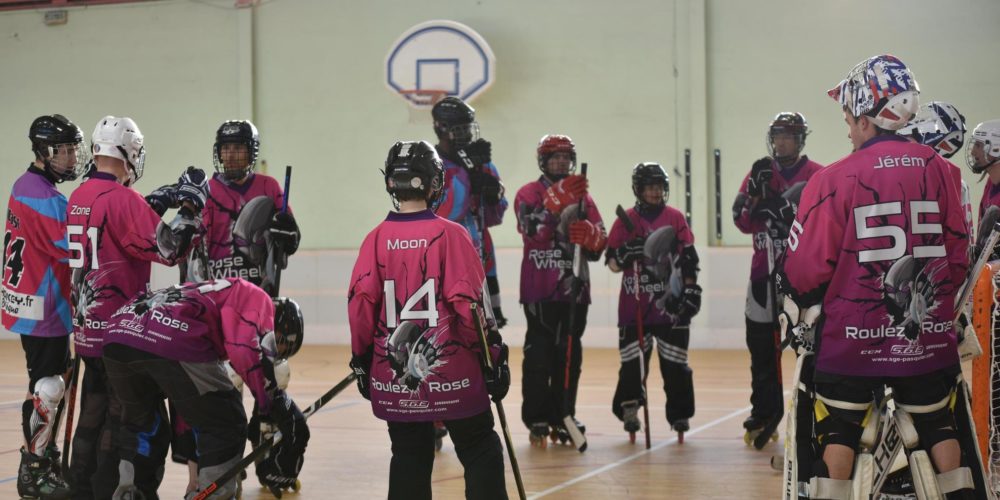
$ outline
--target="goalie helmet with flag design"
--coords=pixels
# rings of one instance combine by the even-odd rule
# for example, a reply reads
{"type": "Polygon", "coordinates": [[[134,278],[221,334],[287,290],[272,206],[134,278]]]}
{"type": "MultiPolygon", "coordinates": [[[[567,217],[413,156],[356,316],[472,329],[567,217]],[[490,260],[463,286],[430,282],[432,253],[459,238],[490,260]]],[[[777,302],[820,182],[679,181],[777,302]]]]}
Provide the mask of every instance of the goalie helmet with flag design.
{"type": "Polygon", "coordinates": [[[934,101],[921,106],[914,118],[897,132],[901,135],[911,137],[918,142],[931,147],[943,157],[950,158],[956,154],[964,144],[966,128],[964,116],[951,104],[940,101],[934,101]]]}
{"type": "Polygon", "coordinates": [[[856,118],[867,115],[877,127],[891,132],[903,128],[916,113],[919,107],[919,87],[913,75],[903,62],[894,56],[884,54],[871,57],[857,64],[840,84],[828,91],[828,95],[842,105],[846,111],[856,118]]]}

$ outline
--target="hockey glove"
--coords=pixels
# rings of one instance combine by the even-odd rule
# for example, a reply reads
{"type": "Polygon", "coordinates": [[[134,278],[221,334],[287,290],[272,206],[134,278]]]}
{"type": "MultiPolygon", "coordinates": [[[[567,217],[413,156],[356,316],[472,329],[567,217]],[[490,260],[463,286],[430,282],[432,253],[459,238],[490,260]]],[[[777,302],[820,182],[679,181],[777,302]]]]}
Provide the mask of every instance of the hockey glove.
{"type": "Polygon", "coordinates": [[[585,177],[577,175],[571,175],[550,186],[545,192],[544,201],[544,205],[547,210],[554,214],[559,214],[567,207],[576,203],[587,194],[588,181],[585,177]]]}
{"type": "Polygon", "coordinates": [[[481,138],[473,142],[463,148],[467,156],[472,163],[474,167],[478,168],[491,162],[491,142],[481,138]]]}
{"type": "Polygon", "coordinates": [[[161,218],[167,210],[180,207],[177,198],[177,184],[173,185],[164,185],[150,193],[145,198],[150,207],[154,209],[161,218]]]}
{"type": "Polygon", "coordinates": [[[580,245],[585,249],[591,252],[600,252],[604,249],[606,242],[606,237],[600,227],[593,223],[587,220],[579,220],[570,224],[569,231],[569,239],[571,243],[580,245]]]}
{"type": "Polygon", "coordinates": [[[291,213],[278,211],[272,218],[269,231],[272,239],[286,255],[291,255],[295,253],[299,245],[300,237],[300,233],[296,222],[291,213]]]}
{"type": "Polygon", "coordinates": [[[641,238],[636,238],[626,242],[612,252],[614,257],[620,268],[630,267],[636,260],[642,261],[644,255],[644,240],[641,238]]]}
{"type": "Polygon", "coordinates": [[[355,379],[359,393],[367,400],[370,400],[370,370],[372,362],[373,353],[370,349],[366,354],[360,356],[353,355],[349,365],[356,375],[355,379]]]}
{"type": "Polygon", "coordinates": [[[752,197],[761,197],[764,193],[765,187],[773,177],[772,159],[769,157],[764,157],[754,162],[748,180],[746,189],[748,194],[752,197]]]}
{"type": "Polygon", "coordinates": [[[197,210],[203,209],[207,199],[209,189],[205,171],[190,165],[178,180],[176,195],[178,204],[186,201],[191,202],[197,210]]]}
{"type": "Polygon", "coordinates": [[[269,415],[261,418],[262,425],[269,425],[277,428],[281,435],[281,440],[275,444],[268,456],[256,466],[256,473],[261,484],[268,487],[288,488],[294,485],[301,469],[306,448],[310,437],[310,433],[304,416],[295,404],[282,390],[274,400],[269,415]]]}
{"type": "Polygon", "coordinates": [[[500,329],[507,325],[508,321],[507,318],[503,314],[502,309],[498,306],[492,308],[493,315],[495,322],[496,328],[500,329]]]}
{"type": "Polygon", "coordinates": [[[702,300],[702,288],[696,284],[685,284],[683,290],[677,315],[689,321],[693,317],[699,313],[702,300]]]}
{"type": "Polygon", "coordinates": [[[780,197],[761,200],[756,206],[754,210],[754,217],[757,218],[771,221],[782,226],[790,226],[794,220],[796,213],[796,206],[790,200],[780,197]]]}
{"type": "Polygon", "coordinates": [[[490,354],[493,364],[493,371],[491,372],[484,370],[484,379],[487,390],[494,402],[500,402],[507,394],[511,383],[510,372],[508,362],[508,346],[502,342],[490,346],[490,354]]]}
{"type": "Polygon", "coordinates": [[[487,205],[494,205],[499,203],[504,193],[504,187],[498,178],[492,176],[489,172],[478,171],[474,173],[470,172],[471,193],[480,195],[483,203],[487,205]]]}

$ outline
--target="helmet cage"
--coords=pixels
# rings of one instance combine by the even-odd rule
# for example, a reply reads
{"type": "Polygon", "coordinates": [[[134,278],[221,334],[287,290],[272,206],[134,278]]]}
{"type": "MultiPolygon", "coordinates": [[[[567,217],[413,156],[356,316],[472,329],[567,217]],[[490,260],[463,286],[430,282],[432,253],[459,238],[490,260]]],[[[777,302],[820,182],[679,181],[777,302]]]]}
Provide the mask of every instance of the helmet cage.
{"type": "Polygon", "coordinates": [[[894,131],[905,126],[919,109],[919,87],[911,72],[898,58],[887,54],[872,57],[857,64],[837,86],[828,91],[828,95],[835,100],[853,117],[868,116],[875,126],[885,130],[894,131]]]}
{"type": "Polygon", "coordinates": [[[664,205],[668,202],[670,192],[669,175],[660,164],[653,162],[644,162],[638,164],[634,167],[631,179],[632,183],[632,190],[636,200],[636,204],[638,208],[644,208],[664,205]],[[651,205],[647,203],[643,195],[645,187],[651,185],[661,185],[663,188],[662,203],[657,205],[651,205]]]}
{"type": "Polygon", "coordinates": [[[72,181],[78,177],[80,171],[84,170],[89,160],[89,153],[85,145],[82,130],[62,115],[55,114],[38,117],[34,120],[29,130],[29,138],[36,158],[42,161],[45,169],[53,176],[56,182],[72,181]]]}
{"type": "Polygon", "coordinates": [[[547,167],[549,161],[556,153],[565,153],[570,155],[570,160],[569,175],[576,171],[577,157],[575,149],[575,145],[569,136],[557,134],[549,134],[541,138],[537,147],[536,152],[539,169],[547,176],[556,177],[548,172],[547,167]]]}
{"type": "Polygon", "coordinates": [[[223,123],[216,132],[216,140],[213,146],[213,164],[217,173],[221,174],[224,179],[231,181],[240,181],[255,171],[255,166],[259,156],[260,142],[258,130],[253,123],[247,120],[230,120],[223,123]],[[242,144],[246,147],[247,163],[243,168],[226,169],[222,157],[222,144],[242,144]]]}

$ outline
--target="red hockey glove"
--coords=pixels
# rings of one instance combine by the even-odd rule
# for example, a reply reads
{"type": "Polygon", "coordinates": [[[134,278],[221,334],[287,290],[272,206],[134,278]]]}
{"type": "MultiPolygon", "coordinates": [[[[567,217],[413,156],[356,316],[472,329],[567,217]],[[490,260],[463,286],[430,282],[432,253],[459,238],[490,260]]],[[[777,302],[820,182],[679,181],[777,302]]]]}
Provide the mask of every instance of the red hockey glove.
{"type": "Polygon", "coordinates": [[[587,194],[588,183],[585,177],[577,175],[571,175],[551,186],[546,191],[544,201],[545,208],[555,214],[559,214],[567,207],[577,202],[587,194]]]}
{"type": "Polygon", "coordinates": [[[570,241],[571,243],[580,245],[587,250],[593,252],[599,252],[603,250],[607,239],[602,230],[595,224],[586,220],[579,220],[571,224],[569,229],[570,241]]]}

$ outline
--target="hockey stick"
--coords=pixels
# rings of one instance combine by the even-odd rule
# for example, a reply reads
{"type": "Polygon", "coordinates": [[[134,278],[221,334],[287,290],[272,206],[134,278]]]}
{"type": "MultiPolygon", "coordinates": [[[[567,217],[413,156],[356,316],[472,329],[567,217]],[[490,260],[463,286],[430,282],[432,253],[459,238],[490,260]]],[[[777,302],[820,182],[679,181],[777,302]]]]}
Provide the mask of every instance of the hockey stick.
{"type": "MultiPolygon", "coordinates": [[[[484,272],[488,257],[488,252],[485,243],[485,220],[484,207],[481,192],[479,198],[479,202],[476,219],[478,225],[480,248],[480,257],[484,267],[484,272]]],[[[464,149],[460,149],[456,152],[463,162],[469,177],[477,167],[471,161],[464,149]]],[[[471,189],[471,176],[470,178],[470,191],[471,189]]]]}
{"type": "Polygon", "coordinates": [[[958,319],[974,288],[979,276],[989,260],[995,246],[1000,238],[1000,222],[996,222],[992,228],[990,233],[983,246],[980,254],[970,271],[970,275],[963,285],[958,299],[955,304],[955,319],[958,319]]]}
{"type": "MultiPolygon", "coordinates": [[[[223,484],[229,481],[238,475],[251,464],[268,452],[281,440],[281,431],[276,431],[273,435],[265,440],[231,468],[223,473],[210,484],[193,497],[194,500],[205,500],[223,484]]],[[[314,414],[356,379],[356,375],[352,372],[302,412],[305,420],[314,414]]],[[[278,498],[281,498],[281,490],[271,489],[271,493],[278,498]]]]}
{"type": "MultiPolygon", "coordinates": [[[[273,243],[270,243],[271,247],[271,252],[270,259],[274,267],[274,279],[272,285],[272,297],[279,297],[281,275],[282,271],[287,265],[287,256],[282,249],[273,243]]],[[[287,213],[290,194],[290,183],[292,171],[292,166],[287,164],[285,173],[284,190],[282,197],[282,206],[280,210],[281,213],[287,213]]]]}
{"type": "MultiPolygon", "coordinates": [[[[497,412],[504,438],[520,499],[525,500],[526,495],[518,463],[514,452],[513,443],[502,402],[498,400],[494,400],[497,412]]],[[[483,325],[483,320],[478,311],[477,303],[469,303],[477,333],[479,337],[483,365],[484,369],[492,373],[494,369],[492,360],[489,351],[489,347],[483,325]]]]}
{"type": "MultiPolygon", "coordinates": [[[[581,285],[582,251],[581,245],[575,243],[572,265],[572,278],[570,284],[570,300],[568,325],[564,333],[566,344],[563,403],[563,425],[573,443],[582,454],[587,448],[586,438],[576,425],[574,418],[570,411],[570,370],[572,355],[573,332],[575,325],[575,316],[577,308],[577,296],[581,285]]],[[[586,196],[582,196],[578,205],[578,220],[585,220],[585,204],[586,196]]],[[[587,163],[581,163],[581,174],[586,178],[587,163]]]]}
{"type": "MultiPolygon", "coordinates": [[[[69,459],[72,440],[74,416],[78,382],[80,374],[79,373],[82,367],[79,355],[74,355],[72,362],[72,366],[68,388],[68,393],[64,400],[66,404],[66,423],[64,433],[64,438],[61,462],[62,469],[65,475],[69,468],[69,459]]],[[[59,414],[57,412],[56,423],[53,430],[52,442],[55,441],[55,433],[58,429],[59,414]]]]}
{"type": "MultiPolygon", "coordinates": [[[[640,277],[641,267],[638,259],[633,262],[633,269],[635,280],[636,318],[639,352],[639,366],[641,393],[643,400],[643,413],[646,449],[651,449],[651,439],[649,423],[648,401],[646,379],[644,325],[643,321],[644,311],[642,305],[640,290],[640,277]]],[[[617,205],[616,214],[630,235],[636,231],[634,225],[621,205],[617,205]]],[[[632,436],[634,441],[634,432],[632,436]]],[[[683,440],[682,436],[679,441],[683,440]]]]}

